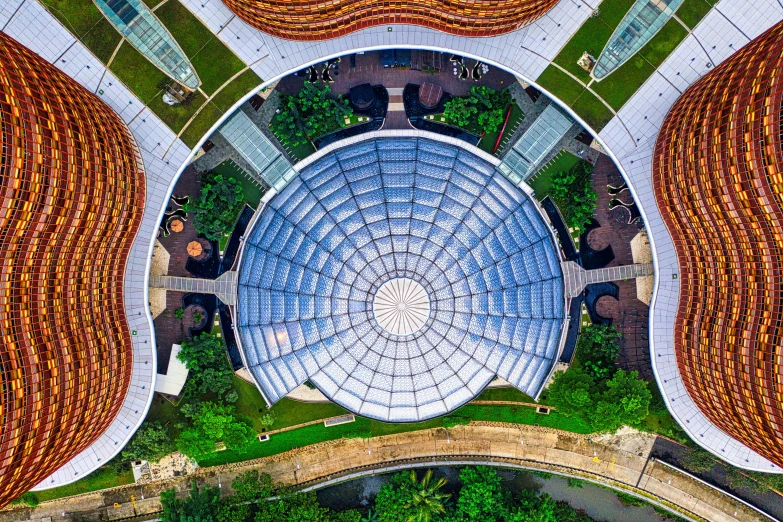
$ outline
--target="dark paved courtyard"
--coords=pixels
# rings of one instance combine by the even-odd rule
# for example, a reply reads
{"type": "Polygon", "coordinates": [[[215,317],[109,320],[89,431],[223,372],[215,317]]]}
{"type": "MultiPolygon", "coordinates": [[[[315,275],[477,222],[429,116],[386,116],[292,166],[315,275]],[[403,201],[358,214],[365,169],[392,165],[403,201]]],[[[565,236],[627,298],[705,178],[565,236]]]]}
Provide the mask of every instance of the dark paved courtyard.
{"type": "MultiPolygon", "coordinates": [[[[643,229],[642,220],[628,225],[628,212],[623,206],[610,210],[610,200],[617,198],[626,203],[633,203],[633,198],[628,190],[623,191],[617,196],[609,194],[607,186],[618,187],[623,185],[624,181],[618,169],[609,157],[602,154],[596,163],[593,178],[593,184],[598,197],[595,219],[602,225],[589,233],[588,242],[591,248],[599,250],[610,245],[616,258],[606,266],[618,266],[632,264],[631,240],[643,229]]],[[[597,303],[596,310],[600,316],[610,319],[622,334],[622,349],[618,362],[621,368],[628,370],[638,370],[641,377],[650,380],[654,379],[650,361],[648,332],[649,306],[637,298],[637,286],[635,280],[616,282],[619,292],[619,300],[609,296],[601,297],[597,303]]]]}

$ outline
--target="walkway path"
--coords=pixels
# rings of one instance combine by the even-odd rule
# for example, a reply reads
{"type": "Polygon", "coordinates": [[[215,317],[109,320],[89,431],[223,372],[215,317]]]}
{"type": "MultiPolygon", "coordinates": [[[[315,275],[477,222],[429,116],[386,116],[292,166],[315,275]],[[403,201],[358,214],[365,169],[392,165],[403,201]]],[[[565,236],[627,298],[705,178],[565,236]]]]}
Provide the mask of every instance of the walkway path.
{"type": "Polygon", "coordinates": [[[224,273],[214,280],[187,277],[183,277],[160,275],[150,275],[149,287],[184,292],[196,292],[216,295],[222,302],[228,305],[232,305],[236,304],[237,285],[237,272],[233,271],[229,271],[224,273]]]}
{"type": "Polygon", "coordinates": [[[639,263],[628,265],[616,266],[587,271],[577,264],[571,261],[568,261],[562,264],[567,296],[572,298],[578,296],[588,284],[616,281],[623,281],[640,277],[654,275],[653,263],[639,263]]]}
{"type": "Polygon", "coordinates": [[[43,503],[37,507],[0,511],[0,522],[7,522],[51,517],[58,521],[117,519],[160,511],[159,492],[173,487],[184,493],[194,478],[203,484],[219,485],[227,493],[234,477],[247,470],[256,469],[270,474],[276,482],[308,486],[359,473],[369,473],[394,466],[409,465],[429,466],[439,462],[485,462],[492,465],[538,469],[572,475],[626,490],[651,499],[658,498],[664,504],[695,520],[709,520],[719,522],[759,522],[768,520],[731,497],[649,459],[656,436],[637,432],[595,438],[532,426],[474,421],[469,425],[447,429],[439,428],[364,439],[340,439],[293,450],[269,457],[216,467],[198,469],[195,475],[142,485],[130,485],[43,503]]]}

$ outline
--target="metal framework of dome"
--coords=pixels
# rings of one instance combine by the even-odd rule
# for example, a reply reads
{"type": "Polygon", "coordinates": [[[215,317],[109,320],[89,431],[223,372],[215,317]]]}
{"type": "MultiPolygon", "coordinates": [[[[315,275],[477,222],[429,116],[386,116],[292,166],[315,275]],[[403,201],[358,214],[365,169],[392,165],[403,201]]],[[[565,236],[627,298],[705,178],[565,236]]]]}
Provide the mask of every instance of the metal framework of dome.
{"type": "MultiPolygon", "coordinates": [[[[530,198],[507,180],[490,162],[458,146],[422,138],[377,138],[332,151],[302,169],[299,176],[268,203],[248,235],[241,265],[238,293],[238,328],[246,364],[269,402],[275,402],[308,379],[335,402],[358,414],[385,421],[417,421],[445,414],[475,397],[496,375],[534,397],[546,381],[557,356],[564,323],[564,290],[559,258],[550,233],[530,198]],[[416,283],[416,293],[399,307],[428,301],[429,308],[414,328],[384,329],[373,307],[377,292],[391,281],[403,278],[416,283]]],[[[397,294],[382,295],[385,304],[397,294]]]]}

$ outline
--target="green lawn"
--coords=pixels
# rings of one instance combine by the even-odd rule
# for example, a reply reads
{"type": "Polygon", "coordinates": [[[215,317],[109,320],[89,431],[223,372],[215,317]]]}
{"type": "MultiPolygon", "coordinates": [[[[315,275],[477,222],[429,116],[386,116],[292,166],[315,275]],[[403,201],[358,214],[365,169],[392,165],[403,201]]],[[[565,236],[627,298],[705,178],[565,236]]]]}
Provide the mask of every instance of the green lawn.
{"type": "Polygon", "coordinates": [[[570,76],[551,64],[544,70],[537,82],[563,103],[571,108],[596,132],[600,132],[613,116],[612,112],[594,95],[570,76]]]}
{"type": "Polygon", "coordinates": [[[152,10],[153,9],[160,4],[166,0],[142,0],[144,4],[152,10]]]}
{"type": "Polygon", "coordinates": [[[263,82],[252,70],[247,69],[219,92],[205,105],[193,121],[188,126],[180,137],[189,147],[194,147],[198,142],[218,120],[222,116],[239,100],[263,82]]]}
{"type": "Polygon", "coordinates": [[[214,103],[208,102],[186,128],[179,138],[191,148],[195,147],[198,142],[218,120],[225,112],[217,107],[214,103]]]}
{"type": "Polygon", "coordinates": [[[715,4],[719,0],[686,0],[680,7],[675,14],[685,24],[692,29],[696,26],[715,4]]]}
{"type": "Polygon", "coordinates": [[[570,106],[576,101],[585,89],[585,87],[556,67],[550,64],[537,79],[538,83],[564,104],[570,106]]]}
{"type": "Polygon", "coordinates": [[[259,185],[242,169],[235,163],[229,159],[220,164],[211,170],[224,176],[232,178],[238,181],[243,187],[245,202],[255,209],[257,208],[263,195],[263,191],[259,185]]]}
{"type": "Polygon", "coordinates": [[[111,488],[134,483],[133,474],[129,466],[125,471],[119,473],[110,467],[102,467],[91,473],[82,479],[70,484],[51,489],[34,492],[37,498],[42,502],[104,489],[111,488]]]}
{"type": "Polygon", "coordinates": [[[536,198],[540,200],[544,199],[548,194],[551,187],[551,177],[556,172],[568,171],[576,165],[581,159],[577,156],[565,150],[561,150],[556,156],[541,168],[528,180],[528,184],[533,188],[536,198]]]}
{"type": "Polygon", "coordinates": [[[245,67],[244,63],[235,55],[205,26],[184,6],[177,0],[169,0],[154,13],[166,27],[189,58],[202,83],[201,88],[208,95],[212,94],[222,85],[245,67]]]}
{"type": "MultiPolygon", "coordinates": [[[[512,129],[515,129],[524,118],[524,114],[519,106],[514,102],[510,105],[512,106],[511,113],[508,120],[505,131],[506,135],[511,132],[512,129]]],[[[481,140],[478,147],[491,155],[499,135],[502,128],[502,124],[494,133],[487,133],[481,140]]],[[[500,146],[498,150],[502,150],[502,145],[500,146]]]]}
{"type": "Polygon", "coordinates": [[[634,56],[624,64],[601,81],[592,84],[591,88],[617,111],[621,108],[654,72],[657,68],[676,47],[687,36],[687,32],[677,20],[672,19],[634,56]]]}
{"type": "Polygon", "coordinates": [[[92,0],[41,0],[42,4],[70,31],[82,41],[86,47],[92,51],[101,62],[107,63],[121,39],[121,35],[102,14],[92,0]]]}
{"type": "Polygon", "coordinates": [[[532,403],[534,402],[533,398],[513,387],[505,387],[501,388],[486,388],[475,400],[498,401],[510,401],[532,403]]]}
{"type": "Polygon", "coordinates": [[[260,85],[263,81],[253,70],[247,69],[212,98],[211,102],[223,111],[227,111],[240,99],[246,95],[252,90],[260,85]]]}
{"type": "Polygon", "coordinates": [[[596,133],[601,131],[614,116],[609,108],[591,92],[586,89],[580,94],[578,99],[570,106],[596,133]]]}
{"type": "Polygon", "coordinates": [[[166,105],[162,100],[162,90],[157,86],[169,80],[167,76],[159,70],[131,45],[123,43],[109,68],[122,81],[156,114],[175,132],[179,132],[188,120],[205,101],[204,95],[197,92],[192,94],[188,102],[171,106],[166,105]]]}
{"type": "MultiPolygon", "coordinates": [[[[241,454],[229,451],[215,453],[199,461],[200,466],[207,467],[273,455],[295,448],[358,434],[365,435],[379,436],[438,427],[442,426],[442,419],[437,419],[416,423],[403,423],[395,424],[376,421],[357,416],[355,422],[327,428],[320,424],[310,426],[274,435],[266,442],[255,441],[247,452],[241,454]]],[[[453,412],[452,416],[461,416],[476,420],[508,422],[549,427],[583,434],[590,433],[590,428],[582,420],[563,416],[554,411],[547,415],[537,414],[533,408],[509,406],[482,406],[469,404],[453,412]]],[[[319,415],[320,411],[331,405],[321,404],[295,403],[288,411],[308,408],[314,419],[322,418],[333,415],[319,415]]],[[[302,416],[298,422],[305,422],[302,416]]]]}
{"type": "MultiPolygon", "coordinates": [[[[590,75],[576,63],[585,51],[597,59],[617,26],[633,4],[635,0],[603,0],[599,5],[600,15],[588,18],[580,28],[561,50],[559,54],[555,57],[554,62],[570,72],[585,83],[590,81],[590,75]]],[[[550,87],[542,83],[545,88],[550,87]]]]}

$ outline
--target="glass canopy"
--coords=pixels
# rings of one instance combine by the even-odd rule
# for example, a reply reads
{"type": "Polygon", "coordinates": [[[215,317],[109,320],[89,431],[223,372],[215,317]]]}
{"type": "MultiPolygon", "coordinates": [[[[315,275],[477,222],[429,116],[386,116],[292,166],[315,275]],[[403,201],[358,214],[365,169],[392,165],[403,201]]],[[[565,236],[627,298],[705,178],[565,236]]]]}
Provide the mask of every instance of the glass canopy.
{"type": "Polygon", "coordinates": [[[196,90],[200,83],[195,71],[185,54],[163,25],[140,0],[94,0],[96,4],[114,26],[130,43],[163,72],[190,90],[196,90]]]}
{"type": "Polygon", "coordinates": [[[559,258],[549,232],[534,203],[503,176],[492,164],[454,145],[417,138],[380,138],[341,148],[316,160],[268,203],[247,238],[239,275],[237,322],[246,363],[268,400],[273,403],[308,379],[334,402],[362,415],[386,421],[418,421],[447,413],[475,397],[497,375],[534,397],[543,386],[557,356],[564,322],[564,290],[559,258]],[[395,308],[410,321],[401,325],[383,315],[395,308]]]}
{"type": "Polygon", "coordinates": [[[592,73],[596,79],[602,79],[624,63],[640,50],[666,23],[685,0],[637,0],[615,30],[609,41],[599,57],[592,73]]]}

